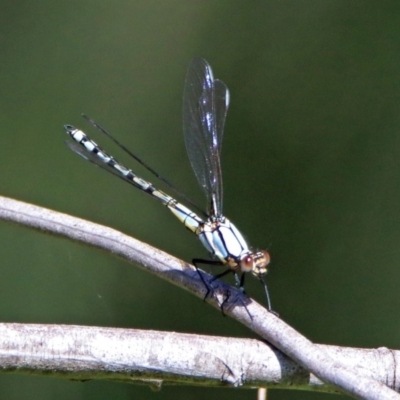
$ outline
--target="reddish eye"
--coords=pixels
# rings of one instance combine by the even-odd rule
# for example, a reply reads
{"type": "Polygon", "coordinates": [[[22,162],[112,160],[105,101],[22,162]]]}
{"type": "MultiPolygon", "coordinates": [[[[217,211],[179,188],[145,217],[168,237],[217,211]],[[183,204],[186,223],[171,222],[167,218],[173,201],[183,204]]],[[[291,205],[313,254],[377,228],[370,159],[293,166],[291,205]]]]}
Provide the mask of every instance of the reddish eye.
{"type": "Polygon", "coordinates": [[[244,272],[248,272],[252,271],[254,263],[253,258],[251,255],[247,255],[242,259],[240,263],[241,271],[244,272]]]}

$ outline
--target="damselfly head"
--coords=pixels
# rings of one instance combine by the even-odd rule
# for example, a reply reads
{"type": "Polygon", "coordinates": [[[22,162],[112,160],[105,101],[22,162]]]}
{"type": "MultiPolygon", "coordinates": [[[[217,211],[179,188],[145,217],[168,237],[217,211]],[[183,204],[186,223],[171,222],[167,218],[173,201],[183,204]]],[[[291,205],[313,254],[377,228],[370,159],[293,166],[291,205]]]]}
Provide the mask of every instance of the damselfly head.
{"type": "Polygon", "coordinates": [[[267,268],[270,262],[270,255],[266,250],[262,250],[257,252],[248,254],[243,257],[240,262],[240,267],[242,272],[250,272],[257,277],[267,274],[267,268]]]}

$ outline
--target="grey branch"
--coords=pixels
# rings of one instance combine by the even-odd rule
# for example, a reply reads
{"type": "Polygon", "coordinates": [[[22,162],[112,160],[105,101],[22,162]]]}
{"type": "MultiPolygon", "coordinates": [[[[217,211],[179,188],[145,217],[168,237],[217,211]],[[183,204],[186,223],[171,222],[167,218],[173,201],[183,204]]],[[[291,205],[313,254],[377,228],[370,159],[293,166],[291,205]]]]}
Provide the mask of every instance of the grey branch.
{"type": "MultiPolygon", "coordinates": [[[[397,353],[387,350],[388,357],[384,351],[378,351],[373,358],[381,358],[386,362],[381,373],[377,376],[366,370],[366,364],[350,365],[351,359],[337,357],[337,353],[312,343],[275,315],[269,312],[263,307],[234,288],[220,281],[213,282],[214,293],[206,302],[219,309],[224,302],[224,312],[248,327],[306,370],[309,371],[328,385],[355,398],[366,399],[399,399],[398,391],[400,381],[396,367],[397,353]]],[[[113,229],[64,214],[4,197],[0,197],[0,218],[61,236],[105,250],[124,259],[129,262],[137,264],[142,268],[196,295],[200,298],[204,298],[205,288],[193,266],[113,229]]],[[[225,365],[225,373],[219,377],[225,385],[239,386],[245,384],[246,371],[240,363],[235,365],[227,363],[223,357],[218,362],[225,365]]],[[[125,345],[119,352],[123,353],[135,345],[124,341],[125,345]]],[[[115,363],[111,362],[111,370],[102,370],[103,377],[112,373],[115,363]]],[[[96,357],[99,363],[102,355],[107,355],[108,345],[96,357]]],[[[48,331],[52,329],[66,330],[78,327],[47,327],[48,331]]],[[[68,339],[68,335],[61,338],[69,343],[75,343],[73,335],[68,339]]],[[[260,367],[269,368],[268,359],[261,362],[260,367]]],[[[230,356],[231,349],[229,344],[225,349],[226,356],[230,356]]],[[[117,332],[117,330],[106,330],[98,328],[100,332],[117,332]]],[[[46,336],[41,336],[43,346],[47,340],[46,336]]],[[[84,347],[90,343],[90,339],[82,342],[84,347]]],[[[76,360],[75,369],[79,367],[80,361],[76,360]]],[[[16,352],[15,357],[20,357],[16,352]]]]}
{"type": "MultiPolygon", "coordinates": [[[[21,324],[3,323],[0,327],[0,368],[4,371],[50,376],[73,380],[93,380],[97,379],[149,385],[156,389],[164,385],[173,384],[221,387],[231,386],[249,389],[264,386],[271,388],[285,388],[329,392],[335,392],[334,388],[323,383],[272,346],[258,340],[207,336],[145,330],[58,325],[21,324]]],[[[364,374],[373,377],[379,377],[383,384],[387,381],[386,371],[393,363],[393,357],[399,359],[400,352],[391,352],[385,348],[375,350],[343,348],[331,346],[317,346],[349,367],[362,369],[364,374]]]]}

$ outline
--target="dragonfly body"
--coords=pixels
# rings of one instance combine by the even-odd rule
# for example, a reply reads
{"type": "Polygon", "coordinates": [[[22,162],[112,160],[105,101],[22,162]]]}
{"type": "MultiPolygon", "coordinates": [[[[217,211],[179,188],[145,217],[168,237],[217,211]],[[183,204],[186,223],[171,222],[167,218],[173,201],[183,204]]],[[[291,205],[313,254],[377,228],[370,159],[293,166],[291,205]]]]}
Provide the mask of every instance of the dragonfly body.
{"type": "MultiPolygon", "coordinates": [[[[197,235],[204,246],[211,255],[219,259],[222,264],[226,264],[233,270],[241,269],[243,273],[249,271],[244,265],[240,269],[240,261],[251,253],[243,237],[237,228],[225,217],[213,221],[209,219],[205,221],[188,208],[167,194],[153,186],[153,184],[139,177],[130,169],[124,166],[102,149],[82,131],[70,125],[65,125],[65,129],[74,141],[80,145],[84,152],[77,148],[72,147],[73,150],[85,158],[97,164],[100,162],[115,173],[120,175],[123,179],[162,202],[184,225],[188,229],[197,235]]],[[[258,274],[263,271],[257,270],[258,274]]]]}
{"type": "MultiPolygon", "coordinates": [[[[195,233],[214,260],[193,259],[195,265],[200,263],[226,265],[229,269],[216,277],[221,276],[230,271],[234,273],[241,289],[244,283],[244,273],[250,272],[262,282],[266,291],[269,310],[270,306],[268,292],[263,277],[266,273],[270,258],[268,251],[251,251],[242,235],[232,222],[222,214],[222,180],[220,162],[220,155],[223,129],[229,102],[229,91],[223,82],[214,78],[211,68],[205,60],[198,58],[193,60],[189,67],[185,84],[183,118],[184,122],[184,137],[189,158],[198,181],[206,196],[208,208],[206,214],[208,218],[203,218],[167,194],[153,186],[153,184],[141,178],[130,169],[124,166],[103,150],[82,131],[70,125],[63,126],[74,142],[66,142],[73,151],[110,172],[162,202],[191,232],[195,233]],[[241,280],[237,278],[237,272],[241,272],[241,280]]],[[[139,160],[148,169],[154,174],[156,173],[139,160]]],[[[107,134],[100,126],[93,124],[107,134]]],[[[132,155],[125,147],[119,146],[132,155]]]]}

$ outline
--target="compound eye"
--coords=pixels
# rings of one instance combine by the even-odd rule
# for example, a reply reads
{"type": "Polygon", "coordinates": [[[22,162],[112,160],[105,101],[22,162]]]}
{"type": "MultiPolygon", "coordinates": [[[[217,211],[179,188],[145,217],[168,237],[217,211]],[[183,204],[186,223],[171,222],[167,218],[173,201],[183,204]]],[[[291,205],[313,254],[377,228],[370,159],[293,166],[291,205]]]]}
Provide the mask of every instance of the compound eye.
{"type": "Polygon", "coordinates": [[[242,259],[240,263],[241,271],[244,272],[251,272],[254,266],[254,261],[252,256],[251,255],[247,255],[242,259]]]}
{"type": "Polygon", "coordinates": [[[262,253],[264,258],[265,266],[269,265],[269,264],[271,260],[270,253],[265,250],[261,250],[260,252],[262,253]]]}

